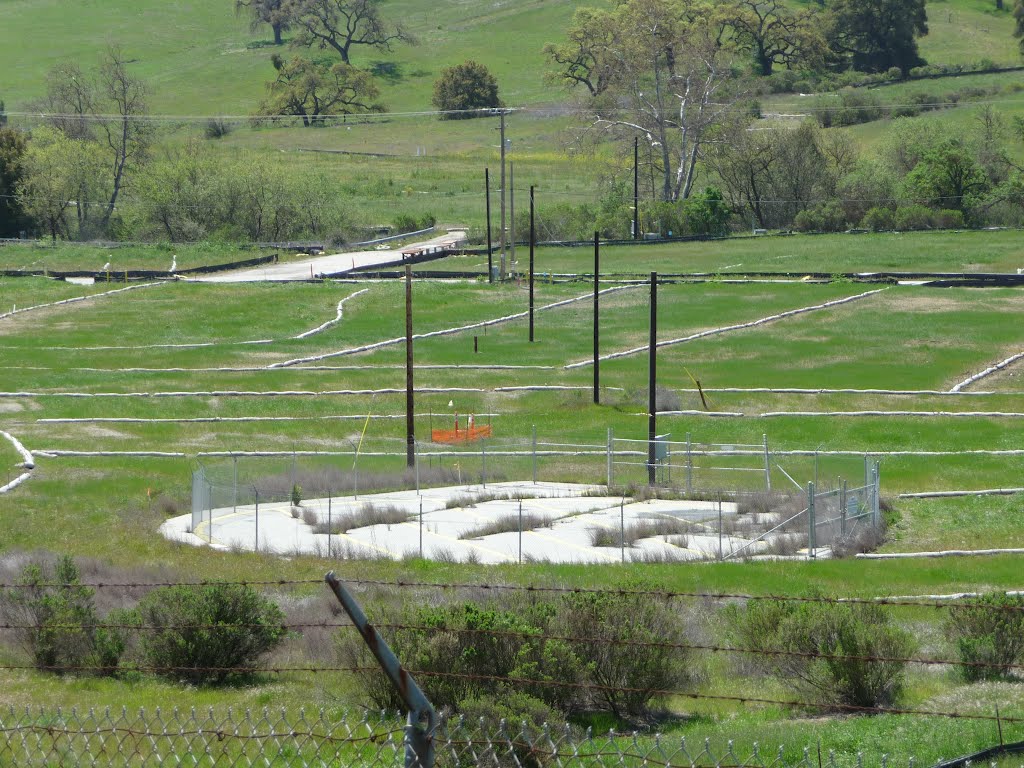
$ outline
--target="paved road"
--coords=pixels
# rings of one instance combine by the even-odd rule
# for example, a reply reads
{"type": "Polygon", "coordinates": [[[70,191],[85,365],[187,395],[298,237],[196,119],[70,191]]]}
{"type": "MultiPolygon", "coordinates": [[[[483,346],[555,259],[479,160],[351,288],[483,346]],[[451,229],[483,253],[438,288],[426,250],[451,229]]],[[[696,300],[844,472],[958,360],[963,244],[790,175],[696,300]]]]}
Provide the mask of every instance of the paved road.
{"type": "Polygon", "coordinates": [[[196,281],[217,282],[242,282],[299,280],[308,279],[323,274],[333,274],[356,268],[391,263],[401,260],[401,251],[413,248],[436,246],[453,240],[460,241],[465,239],[466,233],[462,231],[451,231],[431,239],[397,247],[378,250],[360,251],[327,255],[239,270],[189,278],[196,281]]]}

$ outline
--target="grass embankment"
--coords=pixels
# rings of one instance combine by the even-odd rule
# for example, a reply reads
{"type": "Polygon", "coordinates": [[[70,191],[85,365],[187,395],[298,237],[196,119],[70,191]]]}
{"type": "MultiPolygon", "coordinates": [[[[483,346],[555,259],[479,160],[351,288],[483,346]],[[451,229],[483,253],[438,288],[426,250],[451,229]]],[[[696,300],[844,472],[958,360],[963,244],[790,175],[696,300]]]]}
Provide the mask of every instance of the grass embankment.
{"type": "MultiPolygon", "coordinates": [[[[401,415],[403,395],[69,399],[67,392],[360,389],[403,385],[402,346],[327,361],[326,369],[143,371],[126,368],[252,366],[402,335],[400,283],[371,284],[369,292],[347,303],[341,323],[303,341],[289,339],[333,317],[337,301],[356,287],[330,284],[232,286],[178,283],[2,320],[5,368],[0,369],[0,390],[50,391],[39,398],[5,398],[0,423],[35,449],[134,450],[327,450],[345,455],[298,460],[300,468],[349,470],[363,420],[319,420],[324,416],[401,415]],[[37,419],[80,416],[182,418],[212,416],[298,416],[311,421],[189,423],[45,423],[37,419]],[[138,348],[152,343],[217,343],[188,349],[138,348]],[[253,346],[236,342],[272,338],[273,344],[253,346]]],[[[4,552],[50,549],[95,559],[126,578],[318,579],[331,567],[345,577],[419,581],[615,586],[638,572],[668,590],[797,594],[813,583],[826,593],[848,595],[924,594],[1019,587],[1019,558],[1009,556],[897,562],[748,563],[608,566],[536,564],[484,568],[465,563],[333,561],[214,551],[173,545],[154,534],[163,517],[189,510],[191,458],[41,457],[32,480],[0,501],[4,552]]],[[[691,387],[688,370],[709,386],[945,387],[1005,354],[1021,341],[1012,322],[1020,301],[1016,292],[891,288],[874,297],[769,325],[662,349],[660,381],[671,390],[691,387]]],[[[992,724],[897,716],[825,717],[780,708],[678,698],[669,707],[693,718],[665,727],[692,740],[738,738],[737,748],[785,743],[791,757],[817,742],[842,754],[888,752],[893,760],[960,754],[995,742],[992,724]]],[[[609,425],[620,438],[645,436],[646,359],[643,353],[603,365],[604,406],[591,406],[589,391],[425,393],[417,398],[419,431],[451,423],[452,412],[488,414],[499,438],[527,439],[535,423],[541,440],[603,444],[609,425]]],[[[724,419],[662,415],[658,430],[704,442],[756,445],[767,432],[773,448],[880,450],[1016,447],[1017,422],[1008,418],[800,417],[724,419]]],[[[537,343],[526,341],[526,320],[417,343],[417,364],[531,365],[526,369],[417,369],[416,385],[482,388],[527,384],[590,385],[590,369],[564,370],[565,363],[590,357],[589,303],[585,301],[537,315],[537,343]]],[[[103,705],[329,706],[356,701],[353,679],[341,674],[260,676],[252,685],[226,689],[186,688],[145,678],[129,681],[59,679],[25,672],[8,672],[0,704],[103,705]]],[[[659,336],[669,338],[858,293],[862,285],[736,285],[716,283],[662,287],[659,336]]],[[[1021,502],[1015,497],[898,503],[888,550],[1021,544],[1021,502]]],[[[742,411],[878,409],[1023,411],[1021,395],[1008,393],[986,397],[710,394],[713,409],[742,411]]],[[[1016,484],[1020,459],[958,456],[883,459],[883,491],[1016,484]]],[[[524,310],[526,293],[516,286],[416,284],[416,330],[428,331],[524,310]]],[[[907,706],[989,714],[994,702],[1011,717],[1016,684],[963,687],[949,672],[911,669],[907,706]]],[[[607,351],[645,344],[648,301],[643,287],[604,296],[603,348],[607,351]]],[[[714,657],[698,694],[787,698],[777,684],[737,673],[728,659],[714,657]]],[[[372,456],[381,449],[400,453],[403,422],[371,420],[359,471],[398,470],[403,458],[372,456]]],[[[601,481],[604,456],[542,459],[539,478],[601,481]]],[[[277,595],[295,616],[327,617],[325,588],[312,585],[277,595]]],[[[312,650],[296,637],[275,661],[287,667],[313,657],[320,666],[336,664],[330,640],[312,650]]],[[[818,472],[825,483],[840,474],[853,482],[864,470],[860,457],[819,457],[818,472]]],[[[905,620],[928,640],[927,653],[950,653],[938,638],[938,615],[911,611],[905,620]]],[[[69,286],[26,279],[16,283],[22,299],[49,297],[69,286]]],[[[802,483],[814,477],[814,457],[777,457],[778,463],[802,483]]],[[[538,285],[538,304],[587,293],[587,285],[538,285]]],[[[489,472],[527,478],[530,460],[489,458],[489,472]]],[[[241,467],[283,473],[291,464],[286,457],[241,467]]],[[[702,488],[724,484],[707,470],[696,477],[702,488]]],[[[461,458],[464,473],[478,471],[473,449],[461,458]]],[[[682,408],[699,408],[697,396],[677,393],[682,408]]],[[[19,663],[23,657],[9,648],[0,658],[19,663]]],[[[780,488],[789,482],[777,471],[772,478],[780,488]]],[[[361,592],[373,608],[380,596],[361,592]]],[[[439,460],[449,470],[459,456],[439,460]]]]}
{"type": "Polygon", "coordinates": [[[22,243],[7,243],[0,247],[0,269],[28,271],[51,271],[66,272],[77,271],[108,272],[114,283],[125,270],[147,270],[168,271],[175,262],[178,271],[197,267],[230,263],[252,259],[276,252],[249,246],[216,243],[174,244],[138,244],[115,246],[39,241],[22,243]]]}

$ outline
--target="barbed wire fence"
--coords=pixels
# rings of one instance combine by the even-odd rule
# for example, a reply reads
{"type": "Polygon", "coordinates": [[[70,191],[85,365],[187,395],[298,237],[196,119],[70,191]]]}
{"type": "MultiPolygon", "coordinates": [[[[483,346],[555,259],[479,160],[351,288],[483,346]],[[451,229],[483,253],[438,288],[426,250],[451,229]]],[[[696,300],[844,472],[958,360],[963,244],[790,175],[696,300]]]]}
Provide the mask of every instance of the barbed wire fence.
{"type": "MultiPolygon", "coordinates": [[[[838,768],[889,763],[885,755],[814,753],[814,745],[793,745],[762,750],[756,743],[681,737],[645,732],[595,734],[591,729],[471,719],[443,712],[431,734],[434,762],[410,761],[408,749],[409,722],[403,725],[401,713],[328,709],[120,708],[8,708],[0,711],[0,764],[24,766],[85,765],[136,766],[414,766],[555,766],[596,768],[659,765],[668,768],[783,768],[838,768]]],[[[628,595],[649,600],[752,601],[885,606],[889,609],[965,609],[1024,613],[1024,603],[991,604],[971,599],[952,601],[923,598],[859,598],[565,587],[554,585],[473,583],[440,583],[354,579],[344,582],[351,587],[483,594],[510,591],[527,593],[628,595]]],[[[939,718],[990,723],[1001,729],[1024,725],[1020,715],[920,707],[860,706],[800,698],[786,699],[678,688],[644,689],[645,693],[719,705],[781,707],[795,711],[939,718]]],[[[546,635],[543,640],[618,645],[628,651],[642,647],[762,656],[780,655],[871,664],[896,661],[911,664],[963,667],[965,661],[926,655],[901,658],[678,642],[669,637],[646,642],[595,635],[589,637],[546,635]]],[[[587,682],[468,673],[464,671],[402,668],[405,674],[424,680],[434,678],[497,682],[514,687],[541,686],[593,690],[630,688],[587,682]]],[[[133,590],[135,594],[163,586],[196,587],[225,584],[275,590],[307,589],[323,583],[318,580],[291,580],[223,582],[115,582],[103,580],[74,585],[94,589],[133,590]]],[[[272,660],[263,664],[225,668],[239,674],[320,676],[380,671],[377,667],[318,664],[276,666],[272,660]]],[[[532,632],[492,629],[454,629],[445,626],[380,623],[375,628],[386,633],[412,629],[426,633],[460,633],[537,639],[532,632]]],[[[366,637],[363,624],[328,618],[322,621],[286,621],[281,627],[296,635],[310,630],[359,631],[366,637]]],[[[0,669],[81,674],[108,674],[116,670],[100,665],[3,664],[0,669]]],[[[95,624],[53,624],[48,629],[120,628],[136,633],[164,631],[170,627],[102,622],[95,624]]],[[[67,589],[68,583],[0,583],[3,594],[42,587],[67,589]]],[[[169,628],[202,628],[215,634],[251,625],[229,624],[180,624],[169,628]]],[[[134,674],[196,671],[193,667],[150,667],[132,666],[134,674]]],[[[29,624],[5,623],[0,631],[40,627],[29,624]]],[[[997,665],[978,661],[965,663],[979,668],[997,665]]],[[[1009,665],[1017,673],[1024,664],[1009,665]]]]}

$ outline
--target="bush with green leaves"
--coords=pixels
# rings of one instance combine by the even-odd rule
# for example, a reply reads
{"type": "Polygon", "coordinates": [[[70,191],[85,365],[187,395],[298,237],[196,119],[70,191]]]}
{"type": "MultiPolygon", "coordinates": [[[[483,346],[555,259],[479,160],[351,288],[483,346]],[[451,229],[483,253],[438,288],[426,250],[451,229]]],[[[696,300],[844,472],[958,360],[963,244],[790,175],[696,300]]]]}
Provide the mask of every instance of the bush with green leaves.
{"type": "Polygon", "coordinates": [[[498,86],[495,76],[483,65],[470,59],[463,63],[444,69],[434,84],[432,104],[439,110],[444,112],[442,119],[461,119],[479,116],[486,113],[472,111],[498,108],[504,106],[498,94],[498,86]]]}
{"type": "Polygon", "coordinates": [[[145,664],[167,678],[198,684],[215,684],[251,675],[261,656],[277,647],[286,638],[285,615],[275,603],[247,585],[212,583],[199,586],[172,586],[152,590],[139,603],[137,611],[142,623],[152,628],[141,637],[140,648],[145,664]]]}
{"type": "Polygon", "coordinates": [[[574,640],[569,645],[574,654],[583,661],[585,679],[594,685],[592,706],[609,712],[622,719],[646,715],[652,700],[660,698],[659,691],[677,689],[688,684],[694,676],[690,660],[682,649],[655,645],[684,635],[681,616],[669,602],[653,595],[638,593],[654,591],[649,583],[634,582],[621,592],[572,593],[566,596],[557,621],[565,636],[586,639],[574,640]]]}
{"type": "Polygon", "coordinates": [[[884,707],[894,704],[902,694],[906,661],[916,650],[916,643],[911,633],[895,624],[882,606],[825,602],[794,602],[751,600],[743,611],[734,609],[731,633],[737,645],[752,650],[754,664],[812,703],[839,709],[884,707]]]}
{"type": "Polygon", "coordinates": [[[60,556],[52,568],[39,563],[29,563],[22,569],[17,587],[2,595],[2,613],[9,623],[24,626],[19,632],[22,644],[30,654],[37,669],[64,674],[89,674],[110,675],[116,673],[125,647],[125,640],[122,633],[98,626],[101,622],[94,604],[94,590],[81,585],[78,569],[71,556],[60,556]]]}
{"type": "Polygon", "coordinates": [[[894,222],[895,229],[901,231],[913,231],[930,229],[932,226],[933,214],[932,210],[925,206],[917,204],[906,205],[899,207],[895,213],[894,222]]]}
{"type": "Polygon", "coordinates": [[[1014,665],[1020,663],[1024,655],[1024,597],[1002,593],[990,593],[966,605],[951,607],[945,626],[946,633],[955,644],[958,657],[965,664],[959,668],[960,674],[968,681],[1005,678],[1009,675],[1014,665]]]}
{"type": "Polygon", "coordinates": [[[894,226],[894,215],[892,210],[888,208],[880,206],[876,206],[869,209],[865,214],[860,224],[861,228],[870,230],[875,232],[892,230],[894,226]]]}

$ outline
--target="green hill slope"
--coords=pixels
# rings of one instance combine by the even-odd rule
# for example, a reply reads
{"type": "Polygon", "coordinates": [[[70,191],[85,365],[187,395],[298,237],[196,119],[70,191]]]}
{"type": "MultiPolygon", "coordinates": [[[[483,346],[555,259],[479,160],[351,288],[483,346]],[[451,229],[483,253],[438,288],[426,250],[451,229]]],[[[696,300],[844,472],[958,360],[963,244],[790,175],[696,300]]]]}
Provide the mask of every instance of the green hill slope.
{"type": "MultiPolygon", "coordinates": [[[[150,84],[152,111],[167,114],[250,114],[262,96],[265,82],[270,77],[270,28],[250,32],[248,19],[234,16],[231,0],[107,0],[84,3],[71,0],[0,0],[0,71],[4,72],[0,93],[10,109],[23,108],[45,90],[45,73],[61,59],[73,58],[87,68],[106,44],[119,44],[135,63],[135,72],[150,84]]],[[[565,92],[544,85],[543,43],[557,40],[577,6],[608,4],[605,0],[393,0],[385,5],[387,17],[404,22],[420,40],[418,47],[400,46],[391,54],[358,50],[353,62],[366,67],[390,61],[389,76],[382,80],[384,100],[392,111],[429,109],[433,81],[444,67],[472,58],[484,63],[497,75],[504,100],[512,105],[533,105],[562,100],[565,92]]],[[[929,4],[930,34],[921,41],[922,52],[929,61],[937,63],[976,62],[984,56],[1000,64],[1020,63],[1009,10],[996,12],[992,0],[932,0],[929,4]]]]}

